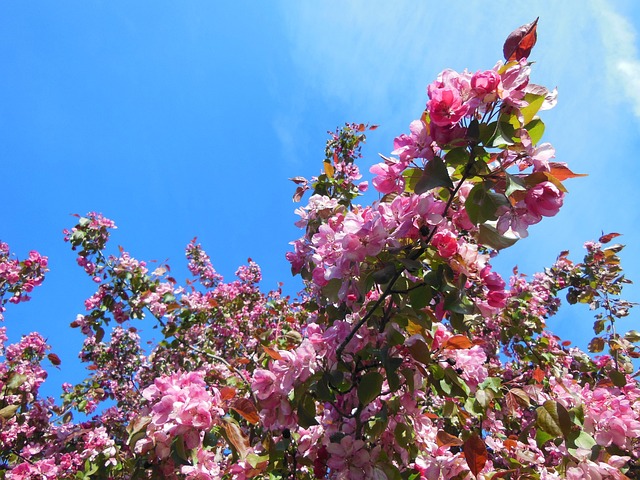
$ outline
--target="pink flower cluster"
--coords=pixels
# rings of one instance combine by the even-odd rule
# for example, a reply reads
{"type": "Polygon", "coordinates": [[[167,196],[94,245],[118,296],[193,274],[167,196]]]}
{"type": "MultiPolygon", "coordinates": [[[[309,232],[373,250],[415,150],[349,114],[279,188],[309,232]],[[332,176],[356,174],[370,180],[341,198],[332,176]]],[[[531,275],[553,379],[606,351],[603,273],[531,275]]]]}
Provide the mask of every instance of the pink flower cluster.
{"type": "Polygon", "coordinates": [[[30,299],[29,293],[36,287],[42,284],[45,274],[48,270],[48,258],[35,251],[30,251],[27,259],[21,261],[11,257],[9,246],[5,242],[0,242],[0,321],[4,320],[3,313],[5,310],[4,306],[7,301],[15,304],[26,301],[30,299]],[[7,294],[11,294],[8,299],[4,298],[7,294]]]}
{"type": "Polygon", "coordinates": [[[147,428],[147,436],[136,444],[136,451],[143,453],[153,451],[155,458],[161,460],[166,459],[170,456],[172,443],[176,437],[181,437],[186,449],[194,449],[202,446],[203,435],[215,425],[225,413],[220,406],[221,400],[218,388],[208,386],[201,371],[180,372],[158,378],[142,392],[143,397],[149,402],[149,410],[150,422],[147,428]]]}
{"type": "Polygon", "coordinates": [[[265,427],[274,430],[292,429],[297,425],[297,418],[291,407],[288,397],[293,388],[308,379],[318,368],[318,360],[316,352],[310,340],[304,340],[296,349],[289,351],[278,351],[279,359],[272,361],[270,369],[255,369],[252,380],[252,389],[260,402],[262,421],[265,427]]]}
{"type": "Polygon", "coordinates": [[[189,261],[188,266],[189,271],[197,278],[204,287],[209,288],[214,288],[218,283],[222,281],[222,276],[218,274],[211,263],[209,256],[204,251],[200,244],[196,244],[196,237],[186,246],[186,256],[189,261]]]}

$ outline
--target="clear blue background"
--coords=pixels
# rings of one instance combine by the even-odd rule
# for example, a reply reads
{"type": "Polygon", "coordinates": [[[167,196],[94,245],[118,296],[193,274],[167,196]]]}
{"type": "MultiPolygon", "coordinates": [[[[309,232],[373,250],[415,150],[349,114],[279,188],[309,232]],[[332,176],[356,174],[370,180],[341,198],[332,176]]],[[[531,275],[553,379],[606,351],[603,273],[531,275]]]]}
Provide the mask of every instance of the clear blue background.
{"type": "MultiPolygon", "coordinates": [[[[555,144],[558,159],[590,177],[567,181],[570,192],[559,216],[532,227],[530,237],[499,256],[496,267],[507,277],[514,265],[530,274],[552,263],[560,250],[570,249],[575,260],[581,258],[583,242],[611,231],[623,232],[623,261],[631,278],[640,281],[640,232],[637,194],[640,111],[640,66],[637,35],[640,8],[636,2],[574,1],[485,2],[281,1],[50,1],[0,2],[0,155],[3,207],[0,211],[0,237],[22,258],[33,248],[49,256],[51,272],[28,304],[8,308],[6,324],[12,341],[35,329],[43,333],[63,361],[60,371],[53,370],[46,393],[57,395],[61,381],[79,381],[85,372],[76,359],[83,337],[68,326],[96,287],[75,264],[75,256],[62,241],[62,229],[74,226],[73,213],[101,212],[118,223],[112,242],[144,260],[169,261],[178,280],[186,278],[183,247],[196,235],[226,279],[250,256],[263,267],[265,290],[283,280],[285,292],[295,294],[302,284],[291,276],[284,254],[296,236],[292,176],[314,176],[319,170],[327,131],[347,121],[377,123],[381,127],[370,134],[361,168],[368,178],[368,168],[393,149],[392,142],[425,107],[425,86],[444,68],[477,70],[491,68],[501,57],[503,40],[513,29],[540,16],[538,44],[533,51],[533,82],[559,88],[559,105],[542,116],[547,125],[545,140],[555,144]]],[[[584,346],[593,322],[587,308],[566,310],[551,324],[554,331],[584,346]]],[[[637,312],[623,326],[639,328],[637,312]]],[[[636,286],[626,292],[630,300],[640,300],[636,286]]]]}

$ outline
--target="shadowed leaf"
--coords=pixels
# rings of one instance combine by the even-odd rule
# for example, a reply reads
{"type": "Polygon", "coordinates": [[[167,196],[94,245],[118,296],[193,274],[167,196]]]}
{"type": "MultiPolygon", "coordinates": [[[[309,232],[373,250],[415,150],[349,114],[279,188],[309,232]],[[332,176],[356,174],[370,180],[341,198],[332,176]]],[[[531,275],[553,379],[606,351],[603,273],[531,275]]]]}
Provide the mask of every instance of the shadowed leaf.
{"type": "Polygon", "coordinates": [[[475,433],[464,442],[463,451],[465,458],[470,469],[474,476],[477,476],[480,471],[484,468],[488,458],[488,454],[485,443],[476,433],[475,433]]]}

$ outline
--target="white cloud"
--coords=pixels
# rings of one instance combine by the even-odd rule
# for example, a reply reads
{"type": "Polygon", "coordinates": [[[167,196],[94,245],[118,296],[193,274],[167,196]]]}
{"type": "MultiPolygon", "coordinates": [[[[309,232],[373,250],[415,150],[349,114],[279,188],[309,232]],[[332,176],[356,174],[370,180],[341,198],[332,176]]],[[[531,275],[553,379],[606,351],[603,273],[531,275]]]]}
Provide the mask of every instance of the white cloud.
{"type": "Polygon", "coordinates": [[[627,100],[630,102],[635,115],[640,118],[640,61],[636,46],[637,35],[635,29],[628,19],[613,10],[610,3],[600,0],[594,0],[592,4],[598,20],[602,40],[604,48],[610,81],[616,86],[621,87],[614,90],[623,92],[627,100]]]}

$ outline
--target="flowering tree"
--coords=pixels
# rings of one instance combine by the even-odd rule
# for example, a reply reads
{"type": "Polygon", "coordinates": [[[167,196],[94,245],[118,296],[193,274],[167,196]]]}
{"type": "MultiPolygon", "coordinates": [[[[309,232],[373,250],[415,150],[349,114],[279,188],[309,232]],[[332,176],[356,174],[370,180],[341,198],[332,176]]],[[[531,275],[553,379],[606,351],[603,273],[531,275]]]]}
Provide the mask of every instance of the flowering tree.
{"type": "MultiPolygon", "coordinates": [[[[639,357],[640,332],[617,333],[616,320],[627,315],[632,304],[618,297],[625,282],[613,233],[587,244],[584,260],[574,263],[564,251],[553,266],[529,279],[516,271],[508,282],[491,268],[492,258],[527,235],[528,227],[560,211],[566,190],[562,182],[578,175],[554,159],[553,146],[540,142],[545,128],[539,112],[554,106],[556,93],[530,82],[529,54],[536,41],[535,21],[511,33],[504,46],[505,60],[489,70],[473,73],[445,70],[428,86],[426,110],[394,142],[394,151],[370,169],[380,199],[364,207],[355,201],[367,187],[356,164],[366,132],[376,126],[348,124],[330,135],[320,176],[309,179],[295,177],[297,202],[311,192],[307,205],[296,210],[303,233],[286,256],[306,284],[300,301],[259,290],[260,270],[253,261],[238,270],[236,281],[225,282],[195,239],[185,249],[192,278],[180,287],[165,264],[152,271],[121,248],[110,255],[107,244],[114,222],[91,212],[64,234],[81,266],[97,285],[96,293],[84,302],[86,311],[70,324],[86,335],[79,357],[88,364],[88,377],[78,385],[65,384],[61,403],[39,397],[38,389],[47,376],[41,362],[61,363],[37,332],[6,348],[6,328],[0,328],[0,478],[13,479],[218,479],[478,479],[634,478],[640,471],[640,390],[631,360],[639,357]],[[546,320],[558,310],[563,295],[569,304],[586,303],[595,311],[594,338],[589,344],[590,356],[547,331],[546,320]],[[147,351],[141,347],[137,324],[152,321],[163,337],[147,351]]],[[[0,244],[0,315],[7,302],[20,303],[43,279],[47,259],[34,252],[23,262],[12,257],[6,244],[0,244]]]]}

